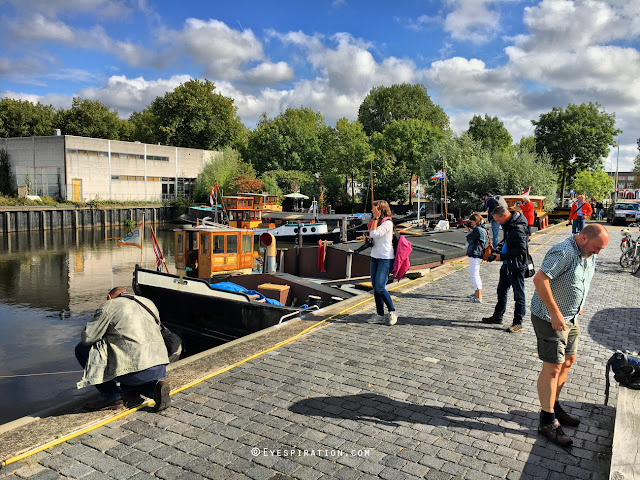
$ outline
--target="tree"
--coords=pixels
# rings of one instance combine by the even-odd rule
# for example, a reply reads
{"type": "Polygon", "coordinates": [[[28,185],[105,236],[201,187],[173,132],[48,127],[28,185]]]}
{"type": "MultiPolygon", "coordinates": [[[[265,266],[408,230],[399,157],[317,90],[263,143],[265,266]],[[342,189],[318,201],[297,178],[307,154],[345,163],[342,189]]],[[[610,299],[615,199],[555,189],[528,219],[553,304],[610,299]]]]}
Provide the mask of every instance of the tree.
{"type": "Polygon", "coordinates": [[[373,157],[373,153],[369,144],[368,138],[363,130],[362,124],[356,121],[350,123],[346,118],[342,118],[337,121],[335,129],[330,129],[330,135],[329,146],[327,156],[326,171],[330,170],[343,174],[345,179],[345,190],[348,183],[348,179],[351,179],[352,190],[351,195],[355,200],[355,182],[364,172],[368,170],[370,162],[373,157]]]}
{"type": "Polygon", "coordinates": [[[395,84],[390,87],[381,86],[373,88],[365,98],[359,108],[358,118],[368,136],[372,136],[374,132],[382,132],[389,125],[395,121],[401,121],[411,119],[418,119],[430,122],[434,126],[444,131],[449,129],[449,118],[441,108],[433,103],[427,93],[426,87],[418,84],[413,85],[405,83],[400,85],[395,84]]]}
{"type": "Polygon", "coordinates": [[[212,156],[210,160],[205,163],[203,170],[199,175],[194,183],[193,196],[195,202],[208,203],[211,188],[217,183],[222,190],[229,191],[233,180],[238,170],[238,166],[241,161],[238,152],[229,148],[225,148],[222,152],[215,152],[212,156]]]}
{"type": "Polygon", "coordinates": [[[297,109],[288,109],[273,119],[268,119],[264,114],[255,130],[249,133],[246,150],[243,151],[243,156],[252,163],[258,172],[265,172],[271,170],[296,170],[314,173],[319,172],[321,164],[325,157],[325,153],[328,136],[328,129],[321,114],[304,107],[297,109]]]}
{"type": "Polygon", "coordinates": [[[511,136],[500,120],[496,116],[492,117],[485,113],[484,119],[476,114],[469,123],[468,133],[474,140],[480,142],[483,147],[491,149],[499,149],[504,150],[511,146],[513,141],[511,136]]]}
{"type": "Polygon", "coordinates": [[[564,198],[565,184],[572,179],[576,173],[588,169],[602,168],[602,158],[608,154],[611,146],[615,145],[614,137],[623,131],[615,128],[615,114],[607,114],[599,103],[594,104],[590,102],[579,105],[569,104],[566,110],[560,107],[553,107],[551,112],[541,114],[538,121],[533,120],[536,148],[538,153],[546,152],[550,155],[552,163],[557,171],[561,181],[560,198],[564,198]]]}
{"type": "Polygon", "coordinates": [[[608,198],[611,192],[615,187],[614,181],[612,177],[601,169],[598,169],[593,171],[585,170],[578,172],[573,183],[574,190],[580,194],[584,194],[588,200],[592,195],[601,200],[606,197],[608,198]]]}
{"type": "Polygon", "coordinates": [[[521,153],[530,152],[536,152],[536,147],[535,140],[534,136],[523,136],[518,144],[518,148],[521,153]]]}
{"type": "Polygon", "coordinates": [[[44,136],[53,135],[55,111],[52,105],[44,105],[40,103],[33,104],[32,102],[24,100],[17,100],[5,97],[0,100],[0,138],[22,137],[35,136],[44,136]]]}
{"type": "Polygon", "coordinates": [[[409,119],[401,121],[396,121],[386,126],[382,133],[375,133],[372,138],[372,143],[377,150],[383,150],[390,155],[394,156],[407,169],[410,174],[414,175],[419,173],[427,157],[437,143],[445,137],[438,127],[433,126],[429,121],[417,119],[409,119]]]}
{"type": "Polygon", "coordinates": [[[263,181],[257,178],[255,170],[251,165],[242,161],[239,161],[234,176],[229,185],[229,194],[234,195],[240,192],[249,193],[262,193],[263,181]]]}
{"type": "Polygon", "coordinates": [[[237,109],[232,99],[216,93],[214,83],[208,80],[192,79],[177,87],[172,92],[168,92],[162,97],[157,97],[148,108],[148,112],[132,115],[132,120],[136,125],[136,129],[146,141],[152,140],[168,145],[209,150],[217,150],[234,145],[238,137],[242,134],[244,127],[236,113],[237,109]]]}
{"type": "MultiPolygon", "coordinates": [[[[634,160],[634,167],[633,171],[634,177],[634,188],[638,189],[639,187],[640,189],[640,155],[638,155],[634,160]]],[[[640,146],[639,144],[639,148],[640,150],[640,146]]]]}
{"type": "Polygon", "coordinates": [[[72,103],[71,109],[67,110],[62,109],[57,112],[55,122],[56,127],[61,129],[64,135],[70,135],[117,140],[121,139],[123,133],[127,131],[126,121],[119,118],[117,110],[110,110],[109,107],[97,101],[83,100],[79,97],[74,97],[72,103]]]}

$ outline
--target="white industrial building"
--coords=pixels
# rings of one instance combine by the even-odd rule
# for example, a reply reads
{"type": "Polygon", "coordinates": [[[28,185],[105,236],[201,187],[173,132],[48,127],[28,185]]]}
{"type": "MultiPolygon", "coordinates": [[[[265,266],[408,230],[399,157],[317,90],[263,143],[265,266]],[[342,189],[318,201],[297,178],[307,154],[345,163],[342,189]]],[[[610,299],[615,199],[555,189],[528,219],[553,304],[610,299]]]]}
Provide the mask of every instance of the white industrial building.
{"type": "Polygon", "coordinates": [[[43,137],[21,137],[0,139],[0,148],[7,152],[11,170],[19,190],[36,195],[58,196],[66,200],[80,203],[96,199],[124,201],[153,201],[172,200],[181,195],[191,196],[193,183],[202,170],[204,165],[222,152],[177,147],[64,135],[54,135],[43,137]]]}

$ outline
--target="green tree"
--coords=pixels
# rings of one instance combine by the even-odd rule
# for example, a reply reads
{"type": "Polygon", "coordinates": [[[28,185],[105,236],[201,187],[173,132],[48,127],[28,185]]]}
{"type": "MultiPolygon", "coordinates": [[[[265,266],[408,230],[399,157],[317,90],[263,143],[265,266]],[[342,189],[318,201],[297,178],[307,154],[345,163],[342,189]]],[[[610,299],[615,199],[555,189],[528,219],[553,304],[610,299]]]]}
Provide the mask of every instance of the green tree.
{"type": "Polygon", "coordinates": [[[561,183],[560,192],[560,198],[564,198],[565,185],[579,172],[588,169],[602,168],[602,158],[608,154],[611,146],[615,145],[614,137],[623,131],[615,128],[615,114],[607,114],[599,103],[594,104],[590,102],[579,105],[569,104],[566,110],[561,107],[554,107],[551,112],[541,114],[538,121],[533,120],[535,141],[538,153],[548,152],[552,162],[558,173],[561,183]]]}
{"type": "Polygon", "coordinates": [[[55,111],[52,105],[44,105],[39,102],[35,104],[29,101],[23,100],[17,100],[5,97],[0,100],[0,138],[36,136],[46,136],[54,134],[54,125],[55,111]]]}
{"type": "MultiPolygon", "coordinates": [[[[394,156],[384,151],[377,151],[373,160],[374,188],[374,199],[383,199],[389,201],[395,201],[402,204],[408,200],[407,187],[410,174],[407,168],[402,162],[398,162],[394,156]]],[[[370,192],[369,188],[370,180],[370,176],[367,176],[365,181],[363,190],[367,196],[363,201],[370,209],[370,192]]]]}
{"type": "Polygon", "coordinates": [[[109,107],[97,101],[83,100],[79,97],[74,97],[72,103],[71,109],[67,110],[62,109],[57,112],[55,122],[56,127],[61,129],[63,134],[106,139],[119,140],[127,135],[123,135],[127,130],[126,121],[119,118],[117,110],[110,110],[109,107]]]}
{"type": "Polygon", "coordinates": [[[588,200],[592,195],[601,200],[606,197],[608,198],[611,192],[615,187],[614,181],[612,177],[601,169],[598,169],[593,171],[585,170],[577,173],[573,185],[574,190],[580,194],[584,194],[588,200]]]}
{"type": "Polygon", "coordinates": [[[530,152],[536,152],[536,145],[534,136],[523,136],[518,144],[518,148],[521,153],[530,152]]]}
{"type": "MultiPolygon", "coordinates": [[[[634,177],[634,184],[633,184],[636,189],[640,188],[640,155],[638,155],[634,160],[634,167],[633,171],[634,177]]],[[[638,148],[639,148],[640,151],[640,145],[638,148]]]]}
{"type": "Polygon", "coordinates": [[[330,137],[327,155],[326,169],[344,174],[345,189],[348,184],[349,177],[351,180],[352,190],[351,195],[355,200],[355,181],[361,177],[364,172],[368,171],[373,155],[367,136],[363,130],[362,124],[356,121],[350,123],[346,118],[342,118],[337,121],[335,129],[330,129],[330,137]]]}
{"type": "Polygon", "coordinates": [[[238,152],[229,148],[225,148],[222,152],[215,152],[205,164],[203,170],[199,175],[194,183],[193,196],[195,202],[208,203],[211,188],[213,188],[217,182],[220,189],[224,190],[225,194],[231,189],[231,184],[238,170],[241,161],[238,152]]]}
{"type": "Polygon", "coordinates": [[[436,144],[444,138],[442,131],[437,127],[433,126],[429,121],[417,119],[409,119],[401,121],[396,121],[386,126],[382,133],[374,133],[371,144],[378,150],[384,150],[387,154],[392,155],[404,166],[411,175],[419,173],[426,159],[436,144]]]}
{"type": "Polygon", "coordinates": [[[214,83],[208,80],[192,79],[177,87],[172,92],[168,92],[162,97],[157,97],[148,108],[148,112],[132,115],[132,120],[136,126],[136,131],[146,141],[152,140],[168,145],[211,150],[217,150],[234,145],[239,136],[243,135],[244,127],[236,113],[237,109],[232,99],[216,93],[214,83]]]}
{"type": "Polygon", "coordinates": [[[507,130],[497,116],[491,117],[487,113],[483,118],[476,114],[469,123],[468,133],[474,140],[480,142],[483,147],[491,149],[507,149],[512,145],[513,139],[507,130]]]}
{"type": "Polygon", "coordinates": [[[243,152],[243,156],[253,164],[258,172],[264,172],[272,170],[295,170],[316,173],[320,171],[320,166],[325,157],[326,146],[328,139],[328,129],[321,114],[304,107],[297,109],[288,109],[273,119],[268,119],[264,114],[256,129],[248,134],[247,148],[243,152]]]}
{"type": "Polygon", "coordinates": [[[358,118],[368,136],[372,136],[374,132],[382,132],[389,125],[395,121],[402,121],[410,119],[418,119],[430,122],[434,126],[444,131],[449,129],[449,118],[441,108],[432,102],[425,86],[418,84],[413,85],[405,83],[403,84],[395,84],[389,87],[382,86],[373,88],[365,98],[359,108],[358,118]]]}

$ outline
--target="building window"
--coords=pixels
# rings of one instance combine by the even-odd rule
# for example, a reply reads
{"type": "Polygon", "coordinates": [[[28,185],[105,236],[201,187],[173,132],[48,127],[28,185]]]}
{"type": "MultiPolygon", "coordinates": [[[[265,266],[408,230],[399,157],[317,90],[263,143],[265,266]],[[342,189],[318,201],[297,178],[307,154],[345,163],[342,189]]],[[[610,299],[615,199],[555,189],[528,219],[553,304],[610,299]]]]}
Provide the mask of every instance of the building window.
{"type": "Polygon", "coordinates": [[[112,175],[111,178],[113,180],[119,180],[120,178],[120,176],[116,175],[112,175]]]}

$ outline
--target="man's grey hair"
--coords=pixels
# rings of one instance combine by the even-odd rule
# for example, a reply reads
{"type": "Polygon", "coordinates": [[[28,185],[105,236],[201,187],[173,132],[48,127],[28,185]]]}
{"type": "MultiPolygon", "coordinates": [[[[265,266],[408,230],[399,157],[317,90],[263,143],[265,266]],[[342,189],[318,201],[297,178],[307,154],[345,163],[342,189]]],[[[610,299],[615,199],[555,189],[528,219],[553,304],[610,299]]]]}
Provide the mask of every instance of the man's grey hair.
{"type": "Polygon", "coordinates": [[[493,211],[492,214],[494,215],[503,216],[509,213],[509,210],[503,206],[498,205],[493,211]]]}

